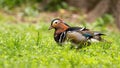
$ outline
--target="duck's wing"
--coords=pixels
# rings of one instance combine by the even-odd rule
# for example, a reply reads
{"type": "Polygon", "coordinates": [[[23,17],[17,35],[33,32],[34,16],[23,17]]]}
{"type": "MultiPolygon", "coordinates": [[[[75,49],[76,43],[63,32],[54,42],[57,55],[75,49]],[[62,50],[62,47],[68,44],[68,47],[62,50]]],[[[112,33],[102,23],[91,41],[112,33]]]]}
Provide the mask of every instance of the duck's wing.
{"type": "Polygon", "coordinates": [[[71,27],[66,30],[67,34],[67,38],[71,40],[72,38],[72,41],[76,42],[85,41],[88,39],[83,35],[81,31],[85,30],[87,28],[75,27],[71,27]]]}
{"type": "Polygon", "coordinates": [[[88,31],[90,30],[85,27],[71,27],[66,30],[67,31],[88,31]]]}
{"type": "Polygon", "coordinates": [[[94,35],[97,36],[99,36],[106,35],[102,33],[97,31],[94,31],[94,35]]]}
{"type": "Polygon", "coordinates": [[[86,38],[90,38],[94,35],[91,33],[90,33],[89,29],[88,29],[84,27],[71,27],[66,30],[66,31],[73,34],[78,34],[79,33],[81,35],[85,36],[86,38]]]}
{"type": "Polygon", "coordinates": [[[102,40],[101,36],[104,35],[106,35],[102,33],[97,31],[92,31],[84,27],[83,28],[81,27],[71,27],[66,31],[68,31],[74,35],[75,35],[78,34],[79,32],[79,35],[76,37],[80,38],[84,36],[84,40],[86,37],[87,40],[91,40],[91,39],[95,41],[96,40],[97,41],[101,41],[102,40]],[[80,34],[80,37],[77,37],[79,36],[80,34]],[[74,33],[73,34],[73,32],[74,32],[74,33]],[[76,33],[76,34],[75,34],[75,33],[76,33]]]}
{"type": "Polygon", "coordinates": [[[106,35],[102,33],[97,31],[90,31],[89,29],[85,29],[81,28],[83,29],[75,30],[80,33],[88,39],[89,40],[100,41],[104,40],[100,37],[104,35],[106,35]]]}

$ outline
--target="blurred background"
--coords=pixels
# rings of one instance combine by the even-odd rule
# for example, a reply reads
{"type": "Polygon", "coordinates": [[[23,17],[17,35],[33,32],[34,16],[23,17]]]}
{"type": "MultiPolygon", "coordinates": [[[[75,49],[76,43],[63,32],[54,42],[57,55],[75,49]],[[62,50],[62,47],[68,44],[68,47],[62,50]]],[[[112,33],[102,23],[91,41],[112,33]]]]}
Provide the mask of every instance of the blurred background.
{"type": "Polygon", "coordinates": [[[90,68],[94,68],[96,65],[96,68],[120,68],[120,0],[0,0],[0,68],[90,68]],[[74,49],[70,49],[70,44],[69,42],[62,47],[58,46],[54,40],[53,37],[54,30],[49,31],[48,29],[51,23],[51,20],[55,18],[60,18],[64,21],[71,26],[74,26],[85,27],[94,31],[99,31],[105,34],[102,38],[106,40],[105,42],[93,43],[91,43],[91,46],[86,47],[82,48],[79,50],[74,49]]]}
{"type": "Polygon", "coordinates": [[[61,18],[67,22],[74,23],[79,23],[81,24],[88,23],[92,24],[97,23],[96,26],[107,26],[108,28],[109,29],[115,31],[113,30],[119,31],[120,27],[120,10],[119,8],[120,4],[120,0],[30,0],[32,1],[26,0],[0,0],[0,20],[2,20],[14,23],[19,23],[17,22],[26,23],[36,23],[42,21],[48,23],[50,23],[51,20],[55,18],[61,18]]]}

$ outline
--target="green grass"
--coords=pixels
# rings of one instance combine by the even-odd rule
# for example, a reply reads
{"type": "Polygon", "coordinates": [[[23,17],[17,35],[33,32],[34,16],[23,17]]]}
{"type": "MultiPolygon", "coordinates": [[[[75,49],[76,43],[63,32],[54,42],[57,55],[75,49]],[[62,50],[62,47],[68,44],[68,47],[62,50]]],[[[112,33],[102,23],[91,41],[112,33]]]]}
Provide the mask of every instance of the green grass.
{"type": "Polygon", "coordinates": [[[58,46],[53,39],[53,30],[49,31],[48,32],[48,28],[50,24],[42,22],[36,24],[26,23],[9,23],[2,21],[0,21],[1,22],[0,25],[0,68],[95,68],[119,68],[120,66],[120,35],[116,33],[110,32],[112,31],[107,31],[108,35],[104,37],[107,40],[113,42],[111,43],[107,43],[103,42],[97,43],[92,43],[92,45],[88,47],[83,48],[77,51],[76,49],[70,49],[70,45],[69,43],[62,47],[58,46]]]}

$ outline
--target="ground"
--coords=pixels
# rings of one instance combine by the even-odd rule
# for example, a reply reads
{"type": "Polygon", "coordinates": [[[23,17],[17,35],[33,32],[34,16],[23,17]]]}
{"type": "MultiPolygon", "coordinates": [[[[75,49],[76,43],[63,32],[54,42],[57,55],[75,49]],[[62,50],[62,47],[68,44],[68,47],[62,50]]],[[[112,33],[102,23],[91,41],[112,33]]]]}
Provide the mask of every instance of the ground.
{"type": "MultiPolygon", "coordinates": [[[[106,29],[106,26],[95,27],[95,24],[97,23],[91,24],[87,24],[88,28],[97,28],[93,30],[97,30],[101,31],[106,34],[106,36],[102,37],[108,41],[109,42],[106,42],[92,43],[91,46],[85,47],[81,49],[78,50],[74,49],[70,49],[70,43],[68,43],[61,47],[56,44],[53,38],[53,34],[54,30],[49,31],[48,28],[50,24],[51,23],[47,21],[47,24],[46,21],[44,19],[36,21],[34,24],[34,22],[24,21],[16,21],[14,15],[6,16],[3,14],[1,14],[0,19],[0,68],[81,68],[94,68],[92,67],[101,68],[114,68],[112,67],[119,68],[120,66],[120,41],[120,37],[119,32],[113,30],[116,29],[114,26],[108,26],[106,29]]],[[[69,23],[71,26],[75,26],[79,24],[80,23],[71,23],[73,22],[69,23]]],[[[27,18],[30,19],[30,18],[31,17],[27,18]]]]}

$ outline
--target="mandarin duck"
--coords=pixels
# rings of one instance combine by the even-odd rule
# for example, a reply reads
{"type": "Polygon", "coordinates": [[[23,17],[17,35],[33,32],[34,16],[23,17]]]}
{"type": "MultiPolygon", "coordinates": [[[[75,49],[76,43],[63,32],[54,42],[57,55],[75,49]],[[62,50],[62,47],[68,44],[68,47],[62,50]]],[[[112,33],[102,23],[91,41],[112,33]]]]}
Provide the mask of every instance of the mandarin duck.
{"type": "Polygon", "coordinates": [[[102,40],[101,36],[105,34],[103,34],[101,33],[96,31],[92,31],[84,27],[72,27],[67,24],[64,22],[62,21],[64,20],[59,19],[55,18],[57,19],[52,20],[51,24],[49,28],[49,30],[54,29],[55,29],[54,36],[54,40],[60,45],[61,45],[66,41],[70,41],[72,44],[71,48],[72,47],[78,48],[85,44],[86,45],[90,45],[90,42],[94,41],[95,42],[102,41],[102,40]]]}

